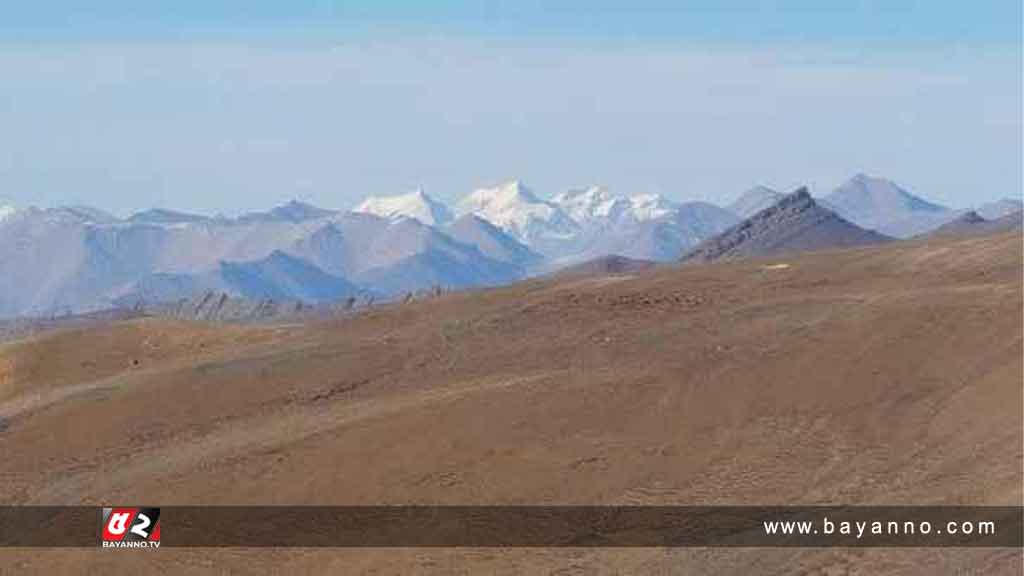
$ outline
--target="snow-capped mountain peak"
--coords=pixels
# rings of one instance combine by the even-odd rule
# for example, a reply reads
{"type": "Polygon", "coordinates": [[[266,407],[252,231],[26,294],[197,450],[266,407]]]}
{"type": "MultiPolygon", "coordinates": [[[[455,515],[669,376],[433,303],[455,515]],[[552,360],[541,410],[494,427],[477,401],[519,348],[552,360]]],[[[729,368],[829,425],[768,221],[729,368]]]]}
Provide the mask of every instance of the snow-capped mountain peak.
{"type": "Polygon", "coordinates": [[[586,188],[569,190],[553,197],[551,201],[582,226],[614,222],[626,217],[634,222],[643,222],[670,216],[678,210],[678,204],[658,194],[639,194],[627,198],[612,194],[604,186],[593,186],[586,188]]]}
{"type": "Polygon", "coordinates": [[[642,194],[629,197],[630,212],[634,219],[638,221],[644,221],[657,219],[674,213],[679,208],[677,204],[658,194],[642,194]]]}
{"type": "Polygon", "coordinates": [[[561,208],[554,203],[541,200],[517,179],[494,187],[477,189],[459,202],[456,210],[460,215],[475,214],[508,232],[524,243],[530,244],[540,240],[562,238],[570,236],[576,232],[578,226],[561,208]]]}
{"type": "Polygon", "coordinates": [[[626,199],[614,196],[604,186],[592,186],[584,189],[572,189],[561,193],[552,198],[552,202],[558,206],[579,224],[585,224],[597,221],[604,221],[617,219],[625,211],[629,209],[629,203],[626,199]]]}
{"type": "Polygon", "coordinates": [[[493,187],[479,188],[460,201],[456,210],[461,214],[468,213],[475,213],[489,210],[493,211],[514,208],[521,205],[543,203],[535,194],[518,180],[513,180],[493,187]]]}
{"type": "Polygon", "coordinates": [[[370,197],[366,199],[353,209],[353,212],[370,214],[389,219],[408,218],[414,218],[425,224],[433,226],[444,224],[452,220],[452,213],[446,205],[425,193],[422,188],[418,188],[408,194],[380,197],[370,197]]]}

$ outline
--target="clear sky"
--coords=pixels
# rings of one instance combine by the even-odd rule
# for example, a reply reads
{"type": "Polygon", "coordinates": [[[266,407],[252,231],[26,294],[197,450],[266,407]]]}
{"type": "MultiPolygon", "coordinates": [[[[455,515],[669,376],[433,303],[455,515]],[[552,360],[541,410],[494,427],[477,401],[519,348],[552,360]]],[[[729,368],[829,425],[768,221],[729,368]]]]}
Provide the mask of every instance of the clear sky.
{"type": "Polygon", "coordinates": [[[19,205],[90,204],[121,214],[153,206],[230,215],[298,199],[333,208],[348,208],[364,196],[400,193],[418,186],[447,201],[482,186],[517,177],[545,196],[570,187],[601,183],[622,194],[659,192],[676,199],[730,200],[755,183],[786,189],[805,183],[824,194],[857,171],[886,176],[930,199],[960,207],[1022,193],[1021,1],[653,1],[356,2],[328,1],[35,1],[0,7],[0,199],[19,205]]]}

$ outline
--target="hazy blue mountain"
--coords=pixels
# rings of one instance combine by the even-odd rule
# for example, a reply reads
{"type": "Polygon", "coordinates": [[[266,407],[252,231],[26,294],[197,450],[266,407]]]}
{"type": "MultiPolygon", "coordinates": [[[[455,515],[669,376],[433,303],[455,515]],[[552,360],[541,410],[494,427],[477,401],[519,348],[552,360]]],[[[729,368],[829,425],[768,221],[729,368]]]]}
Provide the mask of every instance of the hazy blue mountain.
{"type": "Polygon", "coordinates": [[[739,198],[729,205],[726,208],[741,218],[747,218],[768,207],[779,201],[785,194],[764,186],[758,185],[744,192],[739,198]]]}
{"type": "Polygon", "coordinates": [[[906,238],[928,232],[954,219],[962,213],[927,201],[910,193],[889,180],[858,174],[819,201],[822,205],[834,211],[847,220],[863,228],[877,231],[882,234],[899,238],[906,238]]]}
{"type": "Polygon", "coordinates": [[[454,253],[442,251],[430,251],[415,254],[401,259],[391,264],[368,270],[356,277],[365,285],[374,287],[378,292],[392,296],[436,286],[452,289],[486,286],[493,286],[510,283],[522,277],[522,271],[519,267],[480,256],[472,258],[472,262],[460,261],[454,253]]]}
{"type": "Polygon", "coordinates": [[[358,282],[385,294],[391,294],[438,285],[450,288],[459,288],[507,283],[523,277],[523,269],[516,265],[495,260],[486,256],[475,246],[455,240],[439,230],[414,219],[403,219],[389,222],[385,228],[380,228],[370,242],[358,269],[350,276],[358,282]]]}
{"type": "Polygon", "coordinates": [[[155,242],[144,231],[130,241],[123,242],[111,237],[97,221],[108,222],[108,218],[94,211],[64,208],[48,209],[28,208],[17,212],[8,218],[0,228],[0,317],[70,310],[85,311],[109,306],[105,294],[120,284],[131,280],[135,275],[132,264],[133,257],[147,262],[150,256],[144,252],[155,242]],[[124,248],[125,254],[119,253],[117,247],[124,248]]]}
{"type": "Polygon", "coordinates": [[[121,303],[173,301],[192,297],[197,293],[211,291],[254,300],[271,299],[282,301],[301,301],[311,303],[333,302],[350,296],[359,296],[367,292],[344,279],[330,275],[311,263],[276,250],[264,259],[242,262],[221,262],[216,269],[198,274],[179,274],[153,273],[141,279],[116,300],[121,303]]]}
{"type": "Polygon", "coordinates": [[[128,220],[133,223],[140,223],[164,225],[207,222],[212,219],[205,216],[164,209],[151,209],[133,214],[128,220]]]}
{"type": "Polygon", "coordinates": [[[364,214],[340,213],[294,202],[267,212],[251,214],[236,219],[199,217],[170,211],[145,211],[123,221],[85,208],[27,209],[13,212],[0,227],[0,316],[93,310],[133,301],[179,300],[210,289],[255,300],[261,298],[319,302],[359,292],[389,292],[428,288],[432,286],[461,287],[511,282],[524,274],[522,267],[489,258],[474,245],[457,241],[440,230],[412,219],[390,220],[364,214]]]}
{"type": "Polygon", "coordinates": [[[237,291],[239,295],[248,298],[271,298],[285,300],[296,300],[315,303],[333,301],[365,292],[348,281],[328,274],[319,268],[305,261],[276,250],[264,259],[250,262],[222,262],[218,272],[226,283],[237,291]]]}
{"type": "Polygon", "coordinates": [[[244,215],[239,218],[239,222],[263,222],[267,221],[290,222],[294,223],[323,218],[333,215],[335,211],[323,209],[297,200],[292,200],[286,204],[274,208],[267,212],[257,212],[244,215]]]}
{"type": "Polygon", "coordinates": [[[474,246],[485,256],[493,260],[513,265],[525,270],[529,269],[539,264],[543,260],[542,256],[486,220],[474,214],[466,214],[455,221],[444,230],[450,237],[464,244],[474,246]]]}
{"type": "Polygon", "coordinates": [[[1024,210],[1024,202],[1019,198],[1004,198],[999,200],[979,206],[976,210],[977,214],[987,220],[995,220],[1008,215],[1019,213],[1024,210]]]}

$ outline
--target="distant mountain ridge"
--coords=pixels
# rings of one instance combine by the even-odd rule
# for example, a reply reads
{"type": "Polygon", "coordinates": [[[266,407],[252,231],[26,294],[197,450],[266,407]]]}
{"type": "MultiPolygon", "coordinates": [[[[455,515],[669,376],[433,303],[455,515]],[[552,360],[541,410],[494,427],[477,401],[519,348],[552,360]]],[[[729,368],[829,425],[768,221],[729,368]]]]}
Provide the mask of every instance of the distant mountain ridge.
{"type": "Polygon", "coordinates": [[[875,232],[863,229],[847,221],[832,211],[822,207],[813,199],[806,188],[800,188],[719,235],[704,241],[681,259],[685,262],[711,262],[728,259],[773,255],[794,252],[866,245],[884,242],[892,239],[875,232]]]}
{"type": "Polygon", "coordinates": [[[992,202],[980,206],[975,210],[978,215],[987,220],[995,220],[1005,216],[1021,213],[1024,209],[1024,202],[1019,198],[1005,198],[992,202]]]}
{"type": "Polygon", "coordinates": [[[543,261],[543,256],[535,252],[488,221],[474,214],[466,214],[449,225],[444,231],[454,239],[463,243],[475,246],[483,254],[498,261],[509,263],[527,270],[543,261]]]}
{"type": "Polygon", "coordinates": [[[150,211],[122,221],[76,209],[23,209],[0,224],[0,316],[41,315],[65,311],[79,312],[155,300],[177,300],[208,289],[251,299],[294,300],[315,303],[375,292],[385,297],[438,284],[451,288],[508,283],[527,273],[522,267],[487,257],[474,245],[456,241],[439,230],[411,219],[392,221],[365,214],[333,212],[296,202],[272,210],[231,219],[190,218],[174,213],[150,211]]]}
{"type": "Polygon", "coordinates": [[[821,204],[858,226],[897,238],[908,238],[936,228],[956,218],[961,212],[925,200],[912,194],[889,180],[858,174],[820,200],[821,204]]]}
{"type": "Polygon", "coordinates": [[[14,206],[6,205],[0,205],[0,222],[14,215],[17,209],[14,206]]]}
{"type": "Polygon", "coordinates": [[[477,189],[457,203],[456,211],[457,215],[475,214],[490,222],[526,245],[543,245],[565,240],[575,235],[581,226],[553,202],[540,199],[528,188],[518,181],[512,181],[494,187],[477,189]]]}
{"type": "Polygon", "coordinates": [[[983,218],[977,211],[969,211],[951,221],[924,235],[925,236],[941,236],[991,234],[1014,231],[1020,231],[1024,226],[1024,212],[1018,211],[1005,214],[992,219],[983,218]]]}
{"type": "Polygon", "coordinates": [[[354,208],[353,212],[370,214],[391,219],[403,217],[417,219],[428,225],[435,226],[449,223],[453,218],[450,209],[442,203],[434,199],[425,193],[421,187],[412,192],[402,195],[382,197],[371,197],[366,199],[354,208]]]}
{"type": "MultiPolygon", "coordinates": [[[[237,217],[207,216],[154,207],[122,219],[92,207],[22,208],[0,206],[0,317],[88,311],[158,301],[179,302],[207,292],[222,293],[238,302],[293,301],[319,305],[361,294],[387,300],[438,286],[451,289],[504,284],[588,261],[597,270],[614,255],[626,262],[669,262],[691,253],[691,259],[710,259],[881,241],[885,235],[869,232],[867,223],[900,237],[928,232],[954,220],[975,230],[991,229],[998,224],[967,221],[966,211],[951,210],[913,195],[888,180],[859,174],[824,198],[813,200],[807,192],[787,196],[761,185],[745,191],[727,209],[707,202],[676,202],[658,194],[616,195],[603,186],[576,187],[545,199],[517,180],[473,191],[450,207],[419,189],[406,194],[368,198],[350,211],[329,210],[295,200],[266,211],[247,213],[237,217]]],[[[979,214],[1006,215],[1022,205],[1010,198],[978,207],[979,214]]]]}
{"type": "Polygon", "coordinates": [[[263,299],[317,303],[333,302],[347,297],[367,296],[368,292],[343,279],[331,275],[303,260],[279,251],[275,251],[267,257],[256,261],[240,262],[221,262],[216,269],[200,274],[169,274],[155,273],[141,279],[132,285],[127,292],[116,299],[117,304],[131,305],[137,302],[151,302],[174,301],[191,298],[199,292],[214,291],[232,296],[256,300],[263,299]]]}
{"type": "Polygon", "coordinates": [[[768,187],[759,185],[752,188],[743,193],[739,198],[726,207],[731,211],[741,218],[747,218],[768,207],[779,201],[785,195],[768,187]]]}
{"type": "Polygon", "coordinates": [[[560,269],[556,274],[560,277],[581,277],[637,274],[654,268],[659,264],[649,260],[639,260],[617,255],[608,255],[560,269]]]}

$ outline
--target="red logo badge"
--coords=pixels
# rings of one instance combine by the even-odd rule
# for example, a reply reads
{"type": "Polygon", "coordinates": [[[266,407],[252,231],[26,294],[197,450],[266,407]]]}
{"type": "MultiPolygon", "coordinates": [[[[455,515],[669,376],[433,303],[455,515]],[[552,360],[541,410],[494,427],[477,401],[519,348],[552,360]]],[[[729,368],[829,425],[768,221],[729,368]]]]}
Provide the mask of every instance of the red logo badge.
{"type": "Polygon", "coordinates": [[[160,508],[124,507],[103,508],[101,546],[105,548],[158,548],[160,544],[160,526],[159,522],[160,508]]]}

